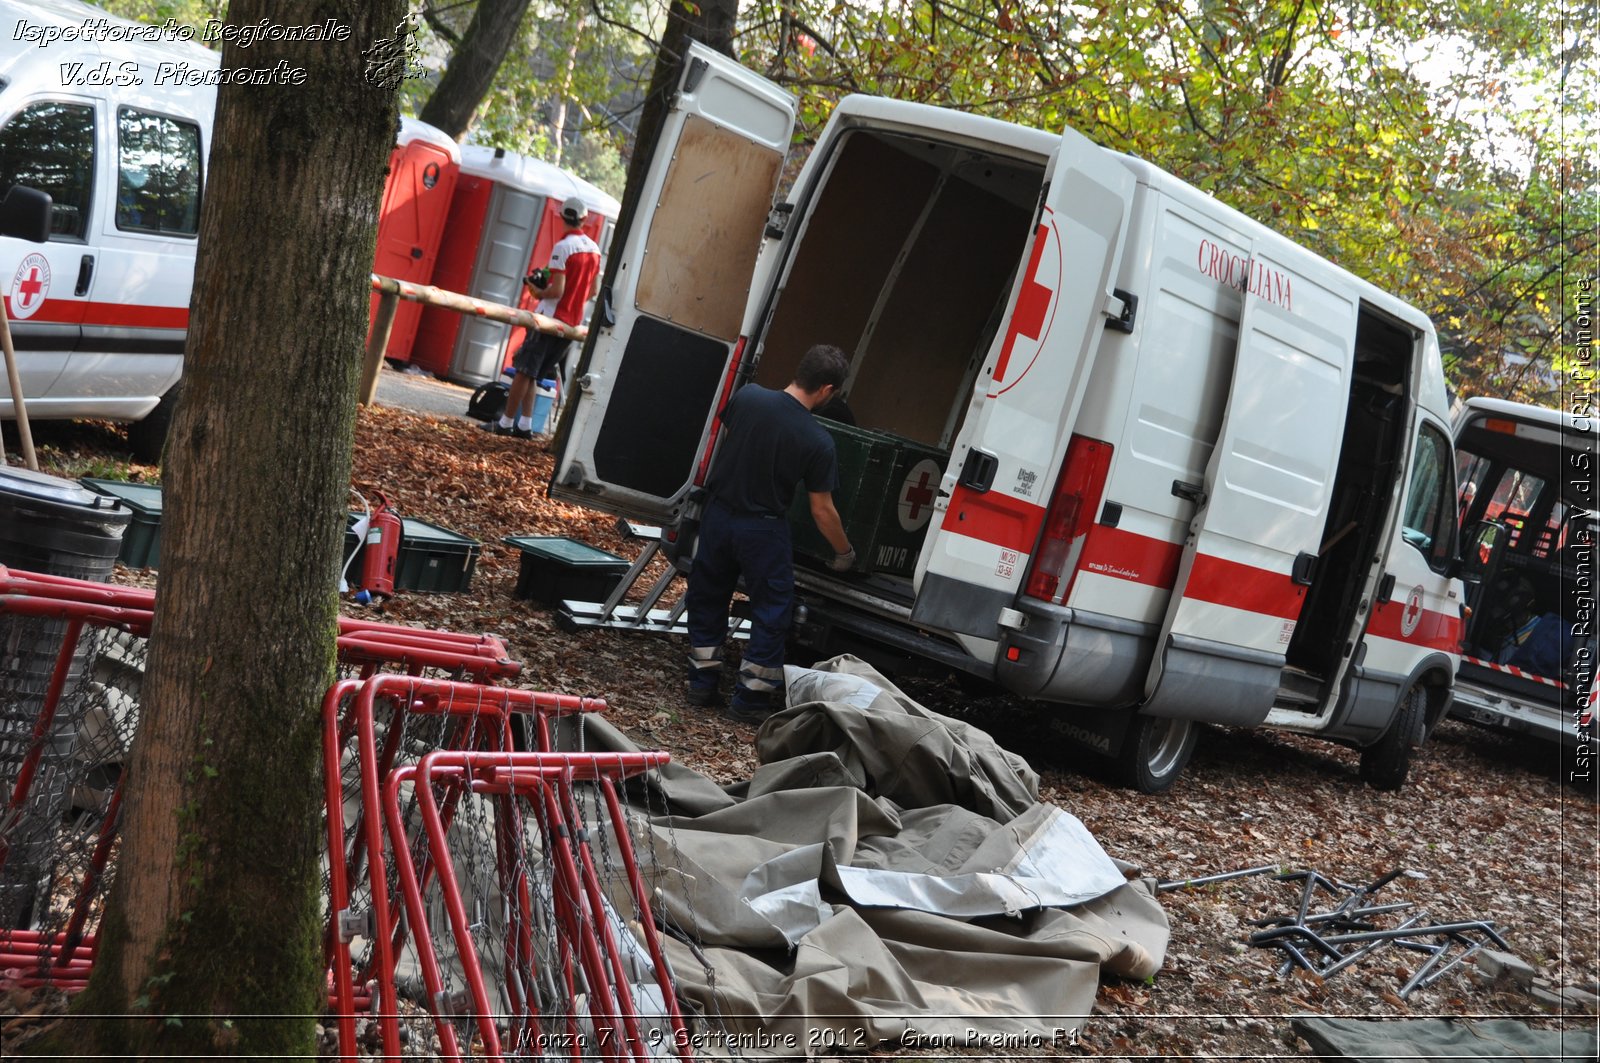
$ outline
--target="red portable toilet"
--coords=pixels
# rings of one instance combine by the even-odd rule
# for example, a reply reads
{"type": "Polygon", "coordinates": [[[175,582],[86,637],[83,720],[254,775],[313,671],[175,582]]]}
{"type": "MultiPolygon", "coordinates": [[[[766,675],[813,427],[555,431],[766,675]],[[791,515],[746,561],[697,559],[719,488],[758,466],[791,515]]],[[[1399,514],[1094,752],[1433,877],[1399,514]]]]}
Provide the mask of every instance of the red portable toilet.
{"type": "MultiPolygon", "coordinates": [[[[399,136],[390,157],[389,170],[381,206],[373,273],[421,284],[430,284],[460,167],[460,147],[441,130],[412,118],[402,118],[399,136]]],[[[410,362],[423,305],[403,300],[399,304],[385,355],[390,360],[410,362]]],[[[377,314],[378,296],[374,294],[371,309],[373,319],[377,314]]]]}
{"type": "MultiPolygon", "coordinates": [[[[530,306],[522,280],[532,268],[541,265],[563,230],[559,215],[560,204],[569,196],[605,197],[590,208],[595,217],[591,222],[603,236],[619,210],[614,199],[551,164],[500,149],[470,146],[462,147],[460,169],[431,283],[439,288],[506,305],[530,306]]],[[[424,307],[412,354],[413,363],[458,382],[475,385],[497,378],[509,358],[511,326],[434,307],[424,307]]]]}

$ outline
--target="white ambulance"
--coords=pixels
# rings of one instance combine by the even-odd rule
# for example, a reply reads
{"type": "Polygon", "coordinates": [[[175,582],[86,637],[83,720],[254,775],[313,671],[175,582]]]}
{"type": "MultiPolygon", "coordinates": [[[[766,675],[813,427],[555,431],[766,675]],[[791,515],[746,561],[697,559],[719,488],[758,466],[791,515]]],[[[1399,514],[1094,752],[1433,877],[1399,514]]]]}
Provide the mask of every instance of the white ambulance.
{"type": "MultiPolygon", "coordinates": [[[[15,341],[27,411],[33,419],[95,417],[139,422],[129,432],[135,451],[146,460],[158,459],[181,370],[206,157],[210,144],[215,88],[189,84],[182,70],[215,70],[219,55],[182,39],[171,28],[128,22],[72,0],[0,0],[0,190],[18,184],[34,186],[54,197],[50,241],[42,246],[0,237],[0,284],[15,341]]],[[[14,416],[8,390],[0,398],[0,417],[14,416]]]]}
{"type": "Polygon", "coordinates": [[[802,636],[868,640],[959,667],[1051,707],[1065,732],[1117,761],[1133,784],[1151,793],[1169,787],[1191,754],[1199,723],[1282,728],[1362,747],[1362,777],[1384,789],[1401,785],[1414,746],[1449,709],[1461,627],[1453,457],[1440,352],[1428,317],[1149,164],[1101,149],[1070,129],[1059,136],[958,112],[878,98],[850,97],[839,104],[785,200],[772,205],[790,142],[795,103],[787,94],[725,58],[694,48],[635,218],[576,375],[578,390],[562,426],[552,494],[663,524],[690,514],[718,440],[717,412],[744,381],[781,388],[811,343],[834,342],[854,357],[844,393],[859,427],[949,455],[891,485],[890,512],[923,536],[906,576],[858,540],[870,574],[833,575],[819,565],[800,569],[802,636]]]}

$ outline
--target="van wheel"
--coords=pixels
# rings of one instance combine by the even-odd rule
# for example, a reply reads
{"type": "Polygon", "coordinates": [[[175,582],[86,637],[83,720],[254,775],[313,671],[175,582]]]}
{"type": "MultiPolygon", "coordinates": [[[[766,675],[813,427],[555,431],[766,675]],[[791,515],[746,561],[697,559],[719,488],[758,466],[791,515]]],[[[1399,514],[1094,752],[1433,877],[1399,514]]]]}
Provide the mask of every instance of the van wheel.
{"type": "Polygon", "coordinates": [[[1198,727],[1192,720],[1142,716],[1133,717],[1117,760],[1117,767],[1124,783],[1147,795],[1161,793],[1171,788],[1188,762],[1197,743],[1198,727]]]}
{"type": "Polygon", "coordinates": [[[172,385],[162,397],[157,406],[143,420],[129,424],[128,439],[133,457],[141,463],[160,464],[166,438],[177,403],[181,386],[181,381],[172,385]]]}
{"type": "Polygon", "coordinates": [[[1399,790],[1405,782],[1411,764],[1414,737],[1421,734],[1426,712],[1426,692],[1420,685],[1414,687],[1405,695],[1390,726],[1376,742],[1362,750],[1359,771],[1361,779],[1375,790],[1390,792],[1399,790]]]}

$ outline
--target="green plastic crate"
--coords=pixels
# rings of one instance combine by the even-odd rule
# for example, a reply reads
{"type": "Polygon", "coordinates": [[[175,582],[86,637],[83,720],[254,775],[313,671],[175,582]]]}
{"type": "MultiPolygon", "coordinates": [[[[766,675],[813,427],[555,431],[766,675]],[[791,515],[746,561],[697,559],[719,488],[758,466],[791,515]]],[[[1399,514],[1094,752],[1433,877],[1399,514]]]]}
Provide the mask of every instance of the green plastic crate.
{"type": "Polygon", "coordinates": [[[118,560],[132,568],[158,568],[161,537],[162,493],[159,485],[81,477],[80,482],[89,489],[122,501],[131,512],[132,516],[123,536],[118,560]]]}
{"type": "Polygon", "coordinates": [[[514,591],[515,597],[534,600],[553,606],[564,600],[585,601],[605,601],[632,565],[629,561],[584,543],[565,537],[541,536],[515,536],[505,538],[502,542],[521,550],[518,580],[514,591]]]}
{"type": "MultiPolygon", "coordinates": [[[[839,468],[839,486],[833,497],[846,534],[857,553],[856,572],[911,576],[933,516],[932,506],[949,457],[946,451],[890,434],[866,430],[819,418],[818,423],[833,436],[839,468]]],[[[810,514],[808,494],[801,484],[790,512],[795,552],[829,562],[835,557],[833,549],[817,530],[810,514]]]]}
{"type": "Polygon", "coordinates": [[[402,518],[402,532],[395,572],[395,586],[397,590],[444,593],[464,592],[469,589],[482,546],[478,541],[425,521],[413,518],[402,518]]]}

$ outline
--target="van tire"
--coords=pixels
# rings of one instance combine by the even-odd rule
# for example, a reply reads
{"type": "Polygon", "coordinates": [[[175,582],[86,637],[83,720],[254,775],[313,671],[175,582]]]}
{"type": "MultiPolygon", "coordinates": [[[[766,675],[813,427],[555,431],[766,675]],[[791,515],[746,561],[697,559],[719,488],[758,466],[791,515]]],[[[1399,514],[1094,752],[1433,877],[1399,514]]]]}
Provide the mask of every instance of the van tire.
{"type": "Polygon", "coordinates": [[[1362,750],[1359,772],[1361,778],[1369,787],[1382,792],[1398,791],[1406,780],[1411,762],[1415,738],[1423,733],[1427,701],[1426,692],[1420,684],[1412,687],[1402,700],[1390,726],[1376,742],[1362,750]]]}
{"type": "Polygon", "coordinates": [[[144,419],[130,424],[128,428],[128,440],[133,457],[143,464],[160,464],[167,435],[178,400],[181,381],[172,385],[162,397],[158,404],[144,419]]]}
{"type": "Polygon", "coordinates": [[[1146,794],[1163,793],[1172,787],[1191,757],[1197,743],[1199,726],[1192,720],[1137,715],[1132,719],[1120,751],[1115,759],[1118,772],[1124,784],[1146,794]]]}

